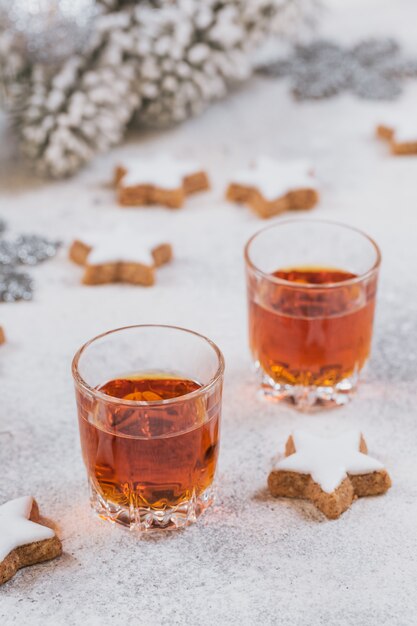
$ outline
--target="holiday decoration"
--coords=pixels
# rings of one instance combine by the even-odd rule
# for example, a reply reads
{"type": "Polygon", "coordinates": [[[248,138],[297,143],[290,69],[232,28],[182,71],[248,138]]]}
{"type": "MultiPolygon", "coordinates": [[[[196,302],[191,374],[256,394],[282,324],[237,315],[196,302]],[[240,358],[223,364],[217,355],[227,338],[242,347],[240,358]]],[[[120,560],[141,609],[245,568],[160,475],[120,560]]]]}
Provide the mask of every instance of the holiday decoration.
{"type": "Polygon", "coordinates": [[[19,237],[14,241],[0,240],[0,265],[8,265],[20,263],[26,265],[35,265],[55,255],[60,242],[53,242],[43,237],[35,235],[24,235],[19,237]]]}
{"type": "Polygon", "coordinates": [[[0,267],[0,302],[12,302],[20,300],[31,300],[33,292],[33,282],[31,278],[27,273],[23,273],[10,266],[0,267]]]}
{"type": "MultiPolygon", "coordinates": [[[[310,18],[317,0],[198,0],[188,0],[143,2],[102,0],[97,2],[99,13],[94,20],[87,48],[83,53],[70,56],[57,68],[53,62],[57,54],[56,45],[42,46],[42,53],[33,59],[26,55],[7,26],[10,19],[2,19],[3,28],[0,32],[0,86],[20,136],[22,149],[40,171],[56,177],[71,174],[97,153],[107,149],[121,139],[128,123],[134,117],[137,123],[161,126],[178,122],[201,111],[209,102],[224,95],[229,87],[246,79],[251,74],[253,53],[272,34],[289,34],[300,21],[310,18]]],[[[77,42],[85,33],[87,23],[83,21],[77,42]]],[[[19,11],[27,4],[20,0],[19,11]]]]}
{"type": "Polygon", "coordinates": [[[6,240],[1,237],[6,227],[5,222],[0,219],[0,302],[11,302],[19,300],[31,300],[33,292],[33,282],[30,276],[26,273],[22,272],[15,267],[18,265],[36,265],[55,255],[60,245],[60,242],[48,240],[47,238],[35,235],[23,235],[19,236],[14,240],[6,240]]]}
{"type": "Polygon", "coordinates": [[[371,39],[363,40],[352,48],[345,48],[331,41],[319,40],[305,46],[296,46],[292,55],[284,59],[280,59],[269,65],[259,68],[260,72],[277,77],[289,77],[292,84],[292,92],[295,98],[299,100],[328,98],[342,91],[350,90],[361,98],[375,100],[391,100],[399,96],[402,91],[401,81],[406,78],[417,77],[417,58],[405,58],[397,42],[389,37],[385,39],[371,39]]]}
{"type": "Polygon", "coordinates": [[[80,52],[91,34],[92,22],[96,9],[94,0],[37,0],[29,2],[25,0],[0,0],[0,23],[7,34],[10,46],[14,49],[28,62],[43,62],[57,64],[73,54],[80,52]]]}

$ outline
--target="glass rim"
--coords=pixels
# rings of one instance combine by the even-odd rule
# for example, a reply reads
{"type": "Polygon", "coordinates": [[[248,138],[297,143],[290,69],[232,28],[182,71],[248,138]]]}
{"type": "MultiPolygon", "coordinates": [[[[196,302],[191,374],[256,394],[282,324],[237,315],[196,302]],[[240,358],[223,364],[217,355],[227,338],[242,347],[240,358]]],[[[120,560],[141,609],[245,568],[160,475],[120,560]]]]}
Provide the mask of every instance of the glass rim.
{"type": "Polygon", "coordinates": [[[382,257],[380,249],[374,239],[358,228],[337,221],[321,219],[305,218],[289,218],[269,225],[255,232],[249,239],[245,245],[244,250],[244,257],[246,265],[255,273],[273,283],[295,289],[300,289],[315,290],[339,288],[356,284],[365,280],[377,272],[380,266],[382,257]],[[360,235],[370,243],[374,250],[376,255],[376,260],[370,268],[364,272],[352,278],[336,282],[329,282],[317,284],[309,283],[304,284],[298,283],[274,276],[262,270],[254,263],[250,257],[250,247],[255,240],[266,231],[271,230],[282,225],[293,223],[313,223],[329,225],[352,231],[360,235]]]}
{"type": "Polygon", "coordinates": [[[158,408],[156,407],[175,404],[179,402],[187,401],[207,392],[216,385],[223,375],[225,367],[225,362],[223,354],[216,344],[209,338],[195,331],[183,327],[166,324],[134,324],[106,331],[94,337],[86,342],[78,349],[73,358],[71,368],[72,373],[75,384],[96,397],[101,399],[106,402],[125,405],[132,407],[141,407],[158,408]],[[212,348],[218,359],[218,366],[216,371],[209,381],[197,389],[183,395],[168,399],[152,401],[138,400],[127,400],[109,395],[91,386],[84,380],[79,371],[78,366],[80,359],[87,349],[95,342],[109,335],[131,329],[149,329],[152,328],[163,328],[186,333],[194,336],[202,340],[212,348]]]}

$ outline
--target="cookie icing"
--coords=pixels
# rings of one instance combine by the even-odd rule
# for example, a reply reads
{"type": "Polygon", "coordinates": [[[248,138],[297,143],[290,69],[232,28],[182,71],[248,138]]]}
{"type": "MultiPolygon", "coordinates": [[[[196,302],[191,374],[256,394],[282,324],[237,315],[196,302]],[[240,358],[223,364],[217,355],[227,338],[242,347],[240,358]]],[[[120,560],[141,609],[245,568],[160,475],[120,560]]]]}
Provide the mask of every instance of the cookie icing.
{"type": "Polygon", "coordinates": [[[258,189],[266,200],[272,201],[277,199],[292,191],[303,189],[317,189],[317,183],[312,172],[312,166],[307,161],[301,160],[285,161],[272,159],[268,157],[259,157],[255,162],[253,167],[239,172],[233,177],[232,183],[247,187],[252,187],[258,189]]]}
{"type": "Polygon", "coordinates": [[[131,159],[127,161],[124,165],[127,172],[122,179],[122,186],[127,187],[149,184],[164,189],[177,189],[182,186],[184,177],[202,171],[202,167],[197,163],[191,161],[178,159],[168,155],[161,155],[155,157],[131,159]]]}
{"type": "Polygon", "coordinates": [[[29,496],[25,496],[10,501],[0,506],[0,562],[2,562],[12,551],[18,547],[35,542],[53,538],[55,535],[54,531],[50,528],[29,520],[30,513],[32,508],[33,498],[29,496]]]}
{"type": "Polygon", "coordinates": [[[311,475],[312,479],[319,484],[323,491],[331,493],[341,484],[348,474],[357,475],[369,473],[383,469],[383,465],[375,459],[359,451],[361,435],[360,431],[353,431],[342,434],[335,438],[321,438],[304,431],[298,430],[292,434],[296,452],[278,462],[276,469],[311,475]]]}
{"type": "Polygon", "coordinates": [[[134,231],[126,229],[117,229],[112,232],[104,233],[93,233],[82,237],[82,241],[92,249],[88,256],[87,261],[88,265],[99,265],[107,263],[125,262],[136,263],[151,267],[155,264],[152,254],[152,249],[161,244],[161,238],[150,237],[136,234],[134,231]]]}

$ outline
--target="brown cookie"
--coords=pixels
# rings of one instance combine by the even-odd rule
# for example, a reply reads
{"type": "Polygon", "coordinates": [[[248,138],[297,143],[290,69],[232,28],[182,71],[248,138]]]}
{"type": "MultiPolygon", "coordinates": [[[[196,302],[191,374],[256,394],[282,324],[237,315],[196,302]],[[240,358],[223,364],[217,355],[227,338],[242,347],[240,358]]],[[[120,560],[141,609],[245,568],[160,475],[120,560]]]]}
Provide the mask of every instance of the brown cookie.
{"type": "Polygon", "coordinates": [[[0,345],[6,342],[6,337],[3,329],[0,325],[0,345]]]}
{"type": "Polygon", "coordinates": [[[304,210],[312,208],[319,200],[317,185],[310,165],[302,161],[284,162],[262,157],[255,162],[253,168],[237,173],[228,187],[226,193],[226,198],[231,201],[246,204],[257,214],[263,218],[268,218],[290,210],[304,210]]]}
{"type": "Polygon", "coordinates": [[[378,125],[376,131],[377,137],[387,142],[390,148],[391,153],[395,155],[408,155],[417,154],[417,124],[414,131],[410,131],[409,129],[401,128],[401,124],[397,127],[389,125],[378,125]]]}
{"type": "Polygon", "coordinates": [[[62,545],[52,528],[44,524],[40,517],[37,502],[31,497],[22,497],[6,503],[0,506],[0,584],[4,583],[13,577],[18,569],[56,558],[62,553],[62,545]]]}
{"type": "Polygon", "coordinates": [[[172,246],[167,243],[157,243],[148,239],[147,243],[128,231],[124,232],[117,231],[114,233],[100,237],[92,236],[90,243],[80,240],[75,240],[70,247],[69,256],[72,261],[84,267],[83,283],[89,285],[96,285],[117,282],[123,282],[136,285],[151,286],[155,281],[155,268],[169,262],[172,258],[172,246]]]}
{"type": "Polygon", "coordinates": [[[380,462],[367,455],[367,447],[363,436],[358,432],[350,432],[333,439],[323,439],[302,431],[296,431],[287,440],[285,454],[285,458],[279,461],[268,477],[268,485],[272,495],[293,498],[303,498],[311,500],[316,507],[330,519],[338,518],[351,504],[353,500],[359,497],[383,494],[391,487],[391,481],[389,475],[380,462]]]}
{"type": "Polygon", "coordinates": [[[160,156],[152,159],[138,159],[127,164],[116,166],[114,179],[117,190],[119,204],[123,206],[135,206],[155,204],[161,204],[171,208],[178,208],[182,206],[187,195],[210,188],[207,174],[200,165],[166,156],[160,156]]]}

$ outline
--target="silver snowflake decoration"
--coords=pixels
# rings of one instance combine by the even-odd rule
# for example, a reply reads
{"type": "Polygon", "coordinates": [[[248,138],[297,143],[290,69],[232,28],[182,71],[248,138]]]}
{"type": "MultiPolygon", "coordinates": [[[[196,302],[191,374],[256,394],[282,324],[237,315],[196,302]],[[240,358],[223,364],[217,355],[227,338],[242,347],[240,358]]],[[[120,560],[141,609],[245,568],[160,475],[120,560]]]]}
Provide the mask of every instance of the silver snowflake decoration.
{"type": "Polygon", "coordinates": [[[1,236],[6,228],[5,222],[0,219],[0,302],[11,302],[19,300],[31,300],[33,293],[33,279],[26,273],[21,272],[17,267],[19,265],[36,265],[55,255],[60,245],[60,242],[50,240],[42,236],[34,235],[22,235],[13,240],[4,239],[1,236]]]}
{"type": "Polygon", "coordinates": [[[0,268],[0,302],[12,302],[20,300],[31,300],[33,293],[33,279],[26,273],[21,272],[17,270],[12,266],[5,266],[0,268]]]}
{"type": "Polygon", "coordinates": [[[51,241],[42,236],[32,235],[21,235],[15,241],[0,240],[0,265],[13,265],[17,264],[30,265],[35,265],[45,260],[54,256],[59,246],[59,242],[51,241]]]}
{"type": "Polygon", "coordinates": [[[308,45],[295,47],[292,56],[277,61],[270,65],[259,68],[261,72],[271,76],[290,78],[294,97],[299,100],[328,98],[343,91],[351,91],[361,98],[373,100],[392,100],[398,97],[402,90],[402,79],[417,77],[417,58],[405,58],[397,42],[391,38],[377,39],[372,38],[360,42],[350,49],[326,40],[318,40],[308,45]]]}

